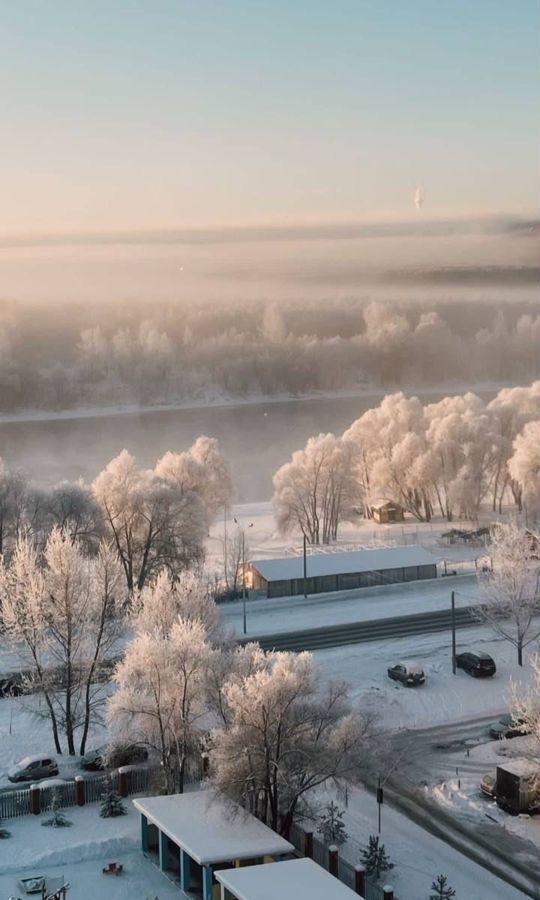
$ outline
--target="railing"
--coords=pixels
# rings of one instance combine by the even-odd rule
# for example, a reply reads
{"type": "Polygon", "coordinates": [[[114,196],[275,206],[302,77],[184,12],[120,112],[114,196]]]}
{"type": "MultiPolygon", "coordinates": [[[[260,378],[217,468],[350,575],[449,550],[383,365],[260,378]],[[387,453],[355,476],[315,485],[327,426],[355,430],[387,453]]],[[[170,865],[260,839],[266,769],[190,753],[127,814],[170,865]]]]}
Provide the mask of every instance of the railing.
{"type": "Polygon", "coordinates": [[[17,789],[10,792],[0,795],[0,819],[13,818],[21,816],[29,815],[31,811],[30,806],[30,791],[17,789]]]}
{"type": "MultiPolygon", "coordinates": [[[[51,809],[54,801],[57,808],[68,808],[78,805],[76,780],[55,785],[39,788],[39,812],[45,812],[51,809]]],[[[29,788],[19,788],[0,793],[0,820],[33,814],[31,795],[33,789],[29,788]]],[[[119,769],[92,777],[84,778],[83,804],[99,802],[106,788],[110,786],[116,791],[120,793],[120,778],[119,769]]],[[[125,779],[122,793],[127,796],[145,792],[152,786],[159,768],[154,766],[123,769],[125,779]]]]}

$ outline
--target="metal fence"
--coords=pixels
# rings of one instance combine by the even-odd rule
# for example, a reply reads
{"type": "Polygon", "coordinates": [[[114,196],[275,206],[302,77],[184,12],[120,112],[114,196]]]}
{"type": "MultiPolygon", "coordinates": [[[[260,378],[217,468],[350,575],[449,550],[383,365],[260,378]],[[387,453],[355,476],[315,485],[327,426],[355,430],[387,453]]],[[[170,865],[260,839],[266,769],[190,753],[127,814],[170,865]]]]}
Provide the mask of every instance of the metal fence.
{"type": "Polygon", "coordinates": [[[29,815],[31,811],[30,806],[30,791],[24,790],[14,790],[4,794],[0,794],[0,819],[13,818],[21,816],[29,815]]]}
{"type": "MultiPolygon", "coordinates": [[[[355,888],[355,866],[340,856],[338,863],[338,879],[354,891],[355,888]]],[[[313,860],[325,869],[329,869],[329,855],[328,848],[314,833],[312,838],[313,852],[313,860]]],[[[369,876],[366,876],[366,883],[365,900],[384,900],[384,892],[381,886],[370,880],[369,876]]],[[[290,835],[290,840],[300,855],[304,856],[304,830],[297,825],[293,825],[290,835]]]]}
{"type": "MultiPolygon", "coordinates": [[[[56,808],[69,808],[77,805],[75,780],[60,784],[42,787],[40,791],[40,812],[45,812],[51,809],[54,801],[56,808]]],[[[29,787],[0,793],[0,820],[22,816],[31,815],[31,789],[29,787]]],[[[115,790],[119,791],[119,774],[117,769],[109,773],[105,773],[92,777],[85,778],[85,803],[95,803],[100,801],[105,790],[110,787],[115,790]]],[[[154,765],[126,770],[128,795],[143,793],[150,788],[155,781],[159,768],[154,765]]]]}

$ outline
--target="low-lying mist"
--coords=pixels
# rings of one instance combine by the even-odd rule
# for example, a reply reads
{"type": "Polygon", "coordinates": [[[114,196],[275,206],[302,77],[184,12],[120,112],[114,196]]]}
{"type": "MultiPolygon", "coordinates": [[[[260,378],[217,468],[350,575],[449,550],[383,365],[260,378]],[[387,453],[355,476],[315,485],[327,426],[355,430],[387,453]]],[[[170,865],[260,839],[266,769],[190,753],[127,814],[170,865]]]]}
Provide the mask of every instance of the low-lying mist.
{"type": "Polygon", "coordinates": [[[537,224],[504,219],[427,222],[419,218],[413,222],[157,233],[152,235],[40,237],[3,241],[0,259],[0,411],[30,409],[57,410],[85,406],[203,403],[220,398],[270,397],[377,387],[494,381],[513,382],[537,377],[540,369],[540,305],[537,224]]]}

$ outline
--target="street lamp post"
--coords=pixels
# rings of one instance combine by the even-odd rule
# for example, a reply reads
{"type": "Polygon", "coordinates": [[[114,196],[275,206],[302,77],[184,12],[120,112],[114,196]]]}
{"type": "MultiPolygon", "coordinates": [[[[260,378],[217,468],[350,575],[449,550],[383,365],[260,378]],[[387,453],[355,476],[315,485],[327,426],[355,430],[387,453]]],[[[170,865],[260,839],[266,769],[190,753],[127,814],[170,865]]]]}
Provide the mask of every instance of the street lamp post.
{"type": "MultiPolygon", "coordinates": [[[[242,592],[243,614],[243,631],[244,635],[247,634],[247,606],[246,602],[247,598],[245,572],[245,530],[240,526],[241,544],[242,570],[242,592]]],[[[248,525],[249,528],[253,527],[253,522],[248,525]]],[[[236,518],[234,520],[236,524],[239,524],[236,518]]]]}

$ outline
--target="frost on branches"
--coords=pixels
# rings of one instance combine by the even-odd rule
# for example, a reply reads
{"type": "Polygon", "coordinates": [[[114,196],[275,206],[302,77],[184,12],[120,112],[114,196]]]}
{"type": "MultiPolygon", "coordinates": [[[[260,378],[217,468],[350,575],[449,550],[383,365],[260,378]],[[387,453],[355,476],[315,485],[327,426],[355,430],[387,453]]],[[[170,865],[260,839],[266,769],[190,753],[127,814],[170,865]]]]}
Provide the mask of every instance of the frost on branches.
{"type": "Polygon", "coordinates": [[[521,487],[524,506],[532,521],[537,521],[540,514],[540,421],[534,421],[527,424],[521,434],[517,436],[514,442],[514,454],[509,463],[509,470],[512,477],[521,487]]]}
{"type": "MultiPolygon", "coordinates": [[[[284,836],[288,834],[294,819],[313,812],[309,807],[310,795],[316,788],[331,784],[338,785],[345,779],[353,777],[361,769],[369,738],[371,718],[351,713],[347,687],[342,684],[320,685],[315,663],[310,653],[266,653],[254,651],[251,655],[246,674],[230,674],[222,691],[225,726],[214,731],[211,759],[213,783],[225,794],[246,807],[260,819],[284,836]]],[[[247,657],[244,653],[240,658],[247,664],[247,657]]]]}
{"type": "Polygon", "coordinates": [[[274,476],[274,492],[273,503],[278,529],[284,534],[297,530],[304,534],[312,544],[327,543],[336,539],[340,523],[350,520],[358,515],[358,509],[361,505],[361,494],[360,487],[354,475],[354,448],[352,444],[331,434],[321,434],[308,440],[305,449],[294,452],[290,462],[282,466],[274,476]]]}
{"type": "Polygon", "coordinates": [[[106,542],[101,543],[95,556],[86,556],[80,543],[73,541],[68,531],[54,527],[50,534],[43,553],[39,553],[27,537],[20,538],[10,561],[0,563],[0,597],[4,625],[24,668],[32,672],[26,689],[39,691],[44,697],[43,715],[50,720],[56,752],[62,753],[61,734],[65,735],[68,751],[72,756],[76,751],[76,735],[80,733],[79,753],[84,754],[90,724],[101,721],[101,711],[105,702],[106,686],[99,677],[101,667],[115,653],[121,633],[121,615],[125,597],[122,576],[114,546],[106,542]]]}
{"type": "Polygon", "coordinates": [[[112,735],[124,738],[128,735],[131,741],[145,744],[159,755],[166,793],[183,792],[186,775],[199,770],[203,721],[208,709],[206,682],[216,651],[210,642],[210,635],[216,635],[218,616],[214,603],[201,593],[193,579],[185,577],[175,585],[163,572],[155,585],[144,590],[133,618],[134,638],[128,645],[114,676],[117,690],[109,699],[107,712],[112,735]]]}
{"type": "Polygon", "coordinates": [[[536,618],[538,605],[540,601],[540,562],[532,552],[530,533],[514,522],[496,524],[492,529],[489,550],[492,562],[492,571],[478,574],[481,602],[475,611],[479,619],[490,625],[495,632],[516,647],[519,666],[523,665],[523,650],[540,636],[540,630],[536,618]]]}

